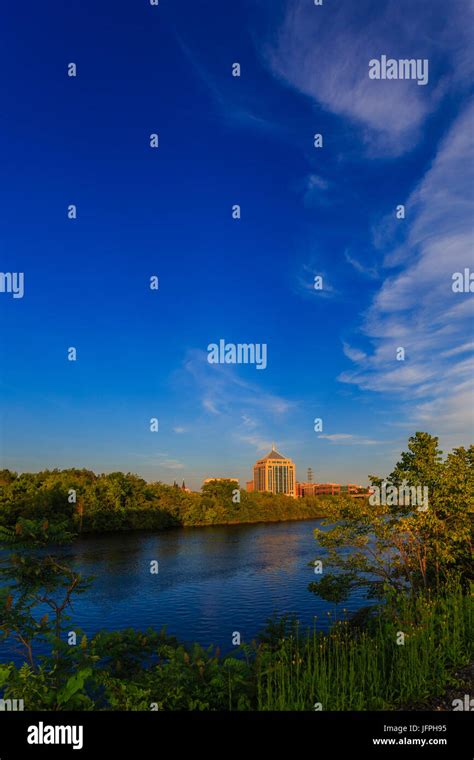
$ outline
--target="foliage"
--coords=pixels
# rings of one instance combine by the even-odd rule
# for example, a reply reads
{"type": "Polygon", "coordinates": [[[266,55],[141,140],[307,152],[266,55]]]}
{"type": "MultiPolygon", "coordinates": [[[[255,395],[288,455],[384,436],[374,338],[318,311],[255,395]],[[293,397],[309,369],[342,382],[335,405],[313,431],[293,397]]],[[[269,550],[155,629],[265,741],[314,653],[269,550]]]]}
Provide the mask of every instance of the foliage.
{"type": "MultiPolygon", "coordinates": [[[[471,542],[474,495],[474,446],[457,448],[442,461],[437,439],[425,433],[418,433],[409,440],[408,452],[403,453],[401,459],[387,480],[387,484],[399,487],[405,483],[410,487],[428,487],[428,507],[425,512],[409,503],[382,504],[373,506],[369,500],[353,500],[344,504],[335,503],[329,506],[325,527],[315,530],[315,536],[320,546],[327,551],[324,576],[310,585],[310,589],[323,598],[333,601],[342,601],[356,588],[365,588],[371,596],[383,597],[389,589],[425,589],[441,587],[453,574],[466,584],[472,577],[471,542]]],[[[380,479],[372,478],[373,482],[380,486],[380,479]]]]}
{"type": "Polygon", "coordinates": [[[62,522],[19,518],[14,529],[4,528],[1,535],[3,543],[10,548],[11,553],[2,555],[0,562],[0,640],[13,642],[15,651],[24,657],[26,663],[18,670],[10,666],[6,689],[16,694],[16,699],[25,698],[32,706],[38,702],[52,709],[77,709],[86,707],[89,703],[82,691],[85,682],[93,672],[83,647],[74,648],[64,644],[63,637],[73,596],[84,593],[90,585],[90,579],[84,579],[62,560],[58,560],[49,549],[53,540],[56,545],[71,542],[72,536],[62,522]],[[49,655],[36,657],[35,648],[39,645],[48,646],[49,655]]]}
{"type": "Polygon", "coordinates": [[[136,475],[117,472],[97,475],[88,470],[69,469],[17,474],[4,470],[0,472],[0,540],[2,528],[16,530],[20,520],[26,525],[28,520],[60,523],[71,533],[89,533],[136,530],[158,530],[181,526],[199,526],[315,518],[326,514],[326,504],[340,500],[343,504],[349,497],[310,497],[296,500],[283,494],[251,493],[241,491],[237,502],[234,494],[237,484],[232,481],[212,481],[204,485],[201,493],[188,492],[176,486],[170,486],[159,482],[149,483],[136,475]]]}
{"type": "Polygon", "coordinates": [[[434,596],[423,592],[408,595],[403,593],[392,594],[386,605],[382,605],[368,628],[357,630],[346,621],[337,622],[327,636],[316,631],[286,637],[275,651],[265,652],[257,658],[258,710],[390,710],[417,704],[442,693],[453,681],[453,669],[471,662],[473,654],[472,647],[474,630],[471,600],[459,585],[446,589],[434,596]],[[404,643],[400,644],[399,632],[404,632],[404,643]]]}

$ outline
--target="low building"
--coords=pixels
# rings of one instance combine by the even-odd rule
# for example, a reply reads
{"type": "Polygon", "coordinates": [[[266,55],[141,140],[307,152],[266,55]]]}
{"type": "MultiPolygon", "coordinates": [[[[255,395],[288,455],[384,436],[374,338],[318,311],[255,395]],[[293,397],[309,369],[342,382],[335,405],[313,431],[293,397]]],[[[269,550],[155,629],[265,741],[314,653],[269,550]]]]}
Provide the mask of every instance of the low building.
{"type": "Polygon", "coordinates": [[[342,488],[342,492],[345,492],[350,494],[359,493],[363,491],[367,491],[368,490],[360,486],[355,484],[347,484],[347,486],[343,486],[342,488]]]}
{"type": "Polygon", "coordinates": [[[297,493],[298,497],[324,495],[322,494],[336,495],[341,492],[341,485],[336,483],[297,483],[297,493]]]}
{"type": "Polygon", "coordinates": [[[353,496],[365,496],[369,495],[369,489],[355,484],[342,485],[337,483],[297,483],[297,494],[299,498],[307,496],[330,495],[347,494],[353,496]]]}

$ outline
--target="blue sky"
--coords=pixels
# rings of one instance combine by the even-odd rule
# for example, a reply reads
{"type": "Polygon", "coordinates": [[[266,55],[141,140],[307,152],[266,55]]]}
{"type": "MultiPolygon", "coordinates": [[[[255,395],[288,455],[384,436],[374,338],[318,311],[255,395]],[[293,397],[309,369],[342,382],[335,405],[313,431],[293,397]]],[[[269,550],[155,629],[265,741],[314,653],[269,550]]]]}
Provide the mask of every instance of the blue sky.
{"type": "Polygon", "coordinates": [[[1,388],[1,450],[3,466],[22,471],[71,466],[136,472],[151,480],[183,480],[196,489],[205,476],[251,477],[251,464],[273,443],[296,462],[299,480],[311,465],[318,481],[365,482],[369,473],[387,474],[416,429],[439,435],[444,449],[472,442],[473,294],[452,292],[452,273],[471,267],[473,190],[472,5],[466,0],[374,0],[331,2],[203,2],[160,0],[159,6],[110,0],[48,3],[48,10],[32,0],[7,10],[0,62],[6,78],[2,101],[1,148],[3,183],[0,223],[2,272],[25,272],[25,294],[21,300],[0,292],[1,388]],[[210,365],[206,346],[222,339],[233,343],[267,343],[268,366],[210,365]],[[381,57],[429,59],[429,82],[370,80],[367,63],[381,57]],[[149,134],[159,133],[159,149],[149,148],[149,134]],[[68,204],[77,204],[78,219],[67,219],[68,204]],[[323,134],[324,148],[313,148],[313,134],[323,134]],[[69,62],[77,63],[77,78],[66,76],[69,62]],[[398,204],[406,205],[406,219],[395,219],[398,204]],[[148,288],[151,275],[159,276],[159,291],[148,288]],[[77,348],[77,362],[66,360],[69,346],[77,348]],[[314,276],[323,276],[323,291],[314,291],[314,276]],[[151,417],[159,418],[159,432],[149,432],[151,417]],[[232,219],[232,205],[241,205],[241,220],[232,219]],[[313,431],[315,417],[323,420],[323,433],[313,431]],[[234,62],[241,64],[241,77],[231,76],[234,62]],[[405,348],[405,361],[395,360],[399,346],[405,348]]]}

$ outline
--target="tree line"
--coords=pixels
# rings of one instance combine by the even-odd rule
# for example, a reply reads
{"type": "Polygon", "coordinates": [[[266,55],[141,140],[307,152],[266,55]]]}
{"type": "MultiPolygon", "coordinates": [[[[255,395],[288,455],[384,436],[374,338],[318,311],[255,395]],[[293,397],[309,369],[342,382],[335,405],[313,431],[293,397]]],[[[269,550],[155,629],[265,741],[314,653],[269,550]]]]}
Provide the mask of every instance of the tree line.
{"type": "Polygon", "coordinates": [[[106,474],[96,474],[90,470],[70,468],[18,474],[7,470],[0,471],[0,524],[10,528],[23,520],[52,520],[62,522],[67,529],[76,533],[88,533],[135,530],[157,530],[175,527],[274,521],[320,517],[327,513],[327,505],[332,501],[339,500],[345,503],[350,497],[308,497],[296,500],[283,494],[256,493],[237,491],[235,481],[212,481],[204,485],[200,493],[186,491],[176,485],[172,486],[159,482],[149,483],[135,474],[118,472],[106,474]]]}

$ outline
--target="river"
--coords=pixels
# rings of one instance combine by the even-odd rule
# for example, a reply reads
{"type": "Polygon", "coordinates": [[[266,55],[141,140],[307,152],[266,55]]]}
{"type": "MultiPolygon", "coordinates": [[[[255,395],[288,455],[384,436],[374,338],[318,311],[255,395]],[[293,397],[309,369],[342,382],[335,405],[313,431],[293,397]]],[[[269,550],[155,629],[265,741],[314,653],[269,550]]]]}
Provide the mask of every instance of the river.
{"type": "MultiPolygon", "coordinates": [[[[127,533],[85,537],[62,551],[83,574],[96,576],[93,585],[85,594],[76,598],[68,629],[80,628],[89,636],[100,629],[144,628],[151,626],[158,631],[162,626],[185,643],[195,641],[205,646],[212,644],[219,645],[223,651],[232,650],[232,632],[239,631],[242,641],[248,642],[264,627],[266,620],[275,614],[294,613],[303,624],[325,630],[336,613],[342,618],[344,608],[351,612],[366,603],[362,594],[354,594],[347,603],[338,606],[324,602],[308,591],[308,583],[319,578],[309,563],[316,559],[324,559],[324,552],[318,549],[312,531],[321,525],[321,519],[292,522],[177,529],[153,533],[127,533]],[[159,573],[151,574],[149,564],[158,561],[159,573]]],[[[0,648],[0,661],[11,658],[3,644],[0,648]]]]}

